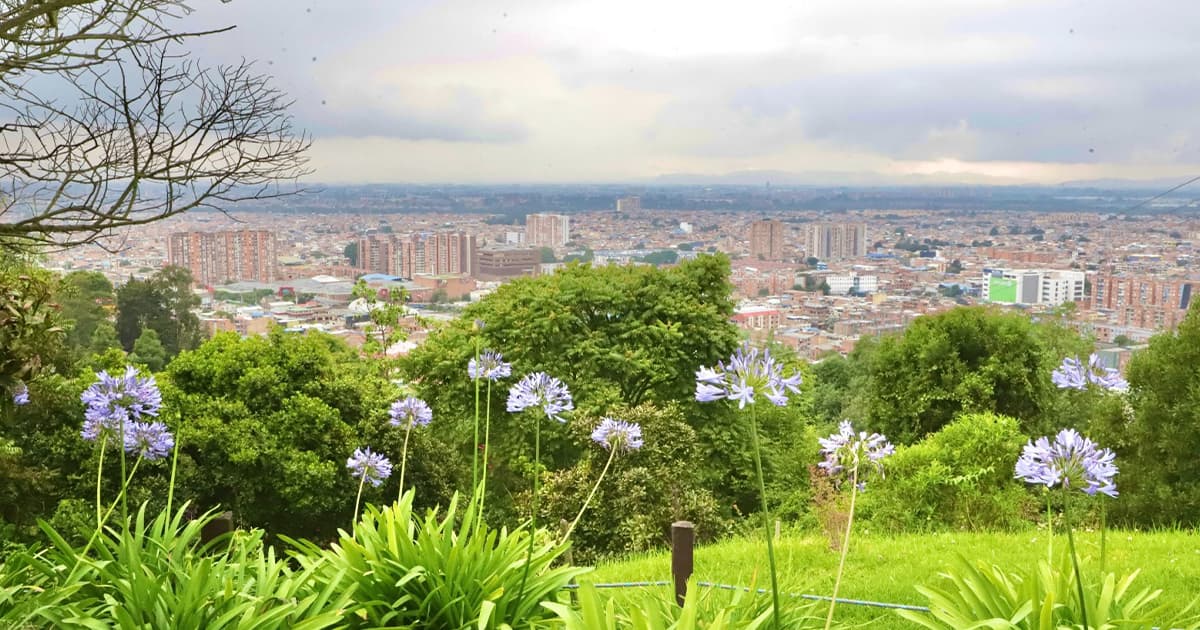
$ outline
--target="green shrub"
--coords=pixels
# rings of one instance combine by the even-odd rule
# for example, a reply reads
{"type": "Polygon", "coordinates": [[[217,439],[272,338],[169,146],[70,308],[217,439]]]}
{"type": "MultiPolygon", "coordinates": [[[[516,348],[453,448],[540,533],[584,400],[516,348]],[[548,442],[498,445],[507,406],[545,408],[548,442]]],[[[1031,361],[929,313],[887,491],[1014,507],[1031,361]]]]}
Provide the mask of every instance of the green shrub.
{"type": "Polygon", "coordinates": [[[572,567],[550,568],[568,547],[549,541],[547,533],[539,530],[527,582],[523,578],[530,532],[526,528],[513,531],[491,529],[481,522],[472,501],[459,519],[457,494],[443,515],[431,509],[420,519],[413,514],[413,492],[409,492],[397,503],[382,509],[369,505],[353,534],[342,533],[340,540],[327,551],[307,542],[297,542],[296,560],[316,573],[320,588],[349,594],[352,600],[346,607],[344,623],[350,628],[417,627],[432,630],[472,627],[483,630],[506,627],[528,627],[552,615],[540,603],[554,597],[569,581],[589,570],[572,567]]]}
{"type": "MultiPolygon", "coordinates": [[[[727,533],[728,525],[711,493],[702,485],[700,463],[703,459],[695,432],[684,420],[679,407],[673,404],[661,407],[651,403],[645,403],[632,409],[615,409],[609,415],[641,425],[645,444],[638,450],[618,456],[572,536],[576,562],[587,563],[601,557],[650,549],[668,543],[670,523],[685,519],[694,523],[702,540],[711,540],[727,533]]],[[[575,517],[603,468],[608,452],[590,441],[589,435],[600,419],[577,418],[570,423],[574,439],[587,445],[584,457],[574,466],[547,474],[541,490],[540,522],[555,523],[575,517]]]]}
{"type": "Polygon", "coordinates": [[[947,426],[914,445],[897,447],[896,453],[886,461],[886,479],[869,485],[860,498],[860,515],[874,526],[893,531],[920,531],[950,528],[967,530],[1012,529],[1022,527],[1039,509],[1034,496],[1013,478],[1013,467],[1027,438],[1020,433],[1016,419],[991,413],[962,414],[947,426]]]}

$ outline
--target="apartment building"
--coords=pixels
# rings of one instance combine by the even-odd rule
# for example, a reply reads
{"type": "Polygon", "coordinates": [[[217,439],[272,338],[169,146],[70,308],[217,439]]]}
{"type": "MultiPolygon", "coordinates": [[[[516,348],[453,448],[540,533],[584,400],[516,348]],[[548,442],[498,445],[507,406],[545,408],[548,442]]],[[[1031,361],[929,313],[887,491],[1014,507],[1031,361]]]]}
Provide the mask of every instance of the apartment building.
{"type": "Polygon", "coordinates": [[[267,230],[236,230],[212,232],[177,232],[170,235],[168,243],[168,264],[189,269],[196,285],[211,286],[236,281],[272,282],[276,280],[278,266],[275,234],[267,230]]]}

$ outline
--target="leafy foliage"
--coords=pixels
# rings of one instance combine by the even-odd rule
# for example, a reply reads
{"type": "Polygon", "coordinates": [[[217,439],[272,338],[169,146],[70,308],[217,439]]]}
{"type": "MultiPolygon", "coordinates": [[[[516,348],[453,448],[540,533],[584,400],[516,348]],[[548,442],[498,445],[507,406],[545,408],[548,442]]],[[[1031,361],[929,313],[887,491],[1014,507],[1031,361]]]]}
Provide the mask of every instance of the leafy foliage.
{"type": "Polygon", "coordinates": [[[1064,355],[1080,354],[1085,344],[1079,337],[1052,324],[1035,324],[1022,314],[1000,312],[981,307],[956,308],[937,315],[918,318],[902,334],[858,344],[850,359],[862,365],[854,386],[867,425],[900,443],[912,443],[948,424],[958,413],[989,411],[1018,418],[1024,431],[1031,433],[1048,433],[1056,393],[1048,376],[1064,355]]]}
{"type": "MultiPolygon", "coordinates": [[[[960,556],[953,569],[943,575],[943,583],[935,587],[923,586],[917,589],[929,599],[930,614],[899,610],[900,616],[931,630],[955,630],[965,628],[996,628],[1028,630],[1052,630],[1082,627],[1080,606],[1074,595],[1076,591],[1075,575],[1066,557],[1055,567],[1043,560],[1034,568],[1013,572],[982,562],[973,564],[960,556]]],[[[1132,590],[1138,571],[1121,577],[1106,572],[1098,582],[1085,585],[1086,616],[1089,628],[1129,629],[1155,626],[1196,628],[1200,617],[1171,620],[1164,619],[1164,609],[1154,603],[1162,591],[1146,588],[1132,590]]]]}
{"type": "Polygon", "coordinates": [[[523,580],[527,547],[531,533],[527,528],[513,531],[491,529],[480,520],[473,500],[459,516],[457,494],[449,503],[444,514],[429,509],[423,517],[415,515],[411,490],[397,503],[382,509],[369,505],[352,534],[342,533],[337,543],[325,551],[309,543],[298,543],[297,561],[316,574],[324,589],[350,593],[352,600],[346,607],[346,622],[350,628],[419,627],[434,630],[467,628],[487,629],[536,627],[538,621],[551,615],[539,603],[555,596],[568,582],[588,569],[552,566],[568,546],[544,540],[546,532],[539,531],[527,581],[523,580]]]}
{"type": "Polygon", "coordinates": [[[328,588],[316,591],[306,570],[295,571],[263,545],[262,531],[240,532],[202,545],[200,532],[215,517],[211,513],[193,521],[185,518],[186,507],[148,519],[144,504],[129,527],[108,528],[82,547],[71,544],[50,525],[42,525],[51,546],[42,552],[16,554],[0,567],[0,625],[7,627],[102,628],[259,629],[303,628],[313,630],[337,625],[349,593],[328,588]]]}
{"type": "MultiPolygon", "coordinates": [[[[694,581],[689,584],[688,594],[682,607],[677,605],[673,595],[661,592],[639,591],[623,600],[602,597],[594,586],[586,585],[579,589],[578,604],[574,606],[550,602],[543,605],[555,612],[566,630],[752,630],[774,628],[770,599],[739,590],[731,594],[700,588],[694,581]]],[[[782,611],[779,628],[790,630],[822,627],[823,620],[813,613],[815,602],[794,603],[782,611]]]]}
{"type": "Polygon", "coordinates": [[[170,358],[182,351],[196,347],[201,339],[198,317],[190,311],[199,305],[199,299],[191,291],[192,278],[189,270],[178,267],[165,267],[146,280],[129,280],[117,292],[117,320],[116,327],[119,339],[126,350],[132,350],[135,342],[145,329],[154,329],[170,358]]]}
{"type": "Polygon", "coordinates": [[[1013,529],[1025,525],[1038,508],[1033,497],[1013,476],[1013,465],[1027,439],[1020,431],[1016,419],[989,413],[963,414],[937,432],[929,435],[918,444],[899,447],[887,464],[887,477],[872,485],[860,497],[861,514],[874,525],[893,531],[915,531],[944,529],[969,530],[1013,529]]]}
{"type": "Polygon", "coordinates": [[[1125,412],[1100,415],[1092,434],[1116,451],[1121,468],[1121,499],[1114,504],[1114,513],[1119,519],[1136,524],[1194,523],[1200,520],[1200,463],[1195,456],[1200,444],[1197,429],[1200,416],[1200,349],[1200,306],[1194,305],[1175,333],[1162,333],[1151,338],[1148,348],[1133,354],[1126,373],[1130,384],[1129,407],[1125,412]]]}
{"type": "MultiPolygon", "coordinates": [[[[668,541],[670,523],[684,519],[696,523],[702,541],[716,539],[727,533],[730,523],[723,516],[712,493],[703,485],[697,462],[705,458],[695,432],[685,422],[680,408],[673,404],[662,407],[644,403],[633,409],[614,408],[609,415],[641,425],[646,442],[640,449],[619,456],[572,536],[576,562],[587,563],[598,557],[650,549],[668,541]]],[[[599,420],[576,418],[571,424],[571,437],[584,445],[585,455],[574,466],[545,474],[539,519],[546,523],[573,519],[599,475],[608,453],[591,443],[588,437],[599,420]]]]}
{"type": "MultiPolygon", "coordinates": [[[[375,366],[334,337],[318,333],[292,334],[276,329],[267,336],[242,339],[231,333],[217,336],[196,350],[179,355],[167,368],[163,398],[181,414],[181,435],[187,467],[181,481],[184,494],[206,507],[220,505],[233,510],[239,522],[267,529],[270,533],[330,540],[336,535],[336,524],[349,522],[352,504],[345,501],[358,487],[345,469],[346,458],[357,448],[365,445],[380,453],[400,453],[402,434],[386,425],[388,405],[399,396],[395,387],[378,375],[375,366]]],[[[418,431],[409,445],[410,480],[431,503],[449,496],[461,466],[430,432],[418,431]]],[[[395,483],[367,489],[367,499],[398,495],[395,483]]]]}

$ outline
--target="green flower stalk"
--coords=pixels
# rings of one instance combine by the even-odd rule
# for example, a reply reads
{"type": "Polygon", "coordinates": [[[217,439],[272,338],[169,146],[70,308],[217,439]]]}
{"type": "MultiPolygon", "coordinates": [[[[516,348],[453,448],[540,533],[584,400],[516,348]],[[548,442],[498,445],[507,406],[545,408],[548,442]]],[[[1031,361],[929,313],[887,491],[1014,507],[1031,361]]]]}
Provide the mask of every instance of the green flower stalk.
{"type": "Polygon", "coordinates": [[[390,475],[392,471],[392,466],[389,460],[382,455],[372,452],[369,447],[363,449],[357,449],[347,461],[347,467],[353,475],[360,479],[355,505],[352,526],[352,531],[356,531],[362,495],[366,482],[376,487],[382,484],[390,475]]]}
{"type": "Polygon", "coordinates": [[[643,444],[641,428],[638,424],[623,421],[608,417],[604,417],[591,436],[592,440],[609,450],[609,455],[599,477],[589,493],[577,515],[565,530],[562,540],[563,544],[567,541],[594,497],[613,462],[618,452],[628,452],[639,449],[643,444]]]}
{"type": "Polygon", "coordinates": [[[855,432],[850,421],[844,420],[839,425],[839,430],[827,438],[818,439],[821,446],[821,452],[825,459],[817,466],[831,476],[846,473],[849,477],[851,488],[850,511],[842,544],[838,570],[825,626],[826,630],[831,627],[849,547],[857,494],[865,484],[862,480],[864,465],[873,466],[882,477],[883,473],[882,460],[894,452],[894,448],[883,435],[877,433],[855,432]]]}
{"type": "Polygon", "coordinates": [[[718,363],[716,367],[701,367],[696,373],[695,399],[700,402],[712,402],[722,400],[737,401],[739,410],[751,405],[750,427],[756,472],[767,538],[767,549],[773,600],[773,622],[776,630],[780,627],[779,591],[775,562],[770,513],[768,507],[754,403],[758,394],[777,406],[786,406],[789,392],[798,394],[802,375],[797,371],[785,378],[783,374],[783,365],[772,357],[769,350],[760,351],[746,343],[731,356],[728,364],[718,363]]]}
{"type": "Polygon", "coordinates": [[[398,500],[403,496],[409,438],[414,427],[427,426],[432,420],[432,411],[427,403],[420,399],[409,396],[392,404],[389,411],[390,419],[389,423],[395,427],[404,427],[405,435],[402,448],[401,467],[399,481],[398,500]]]}

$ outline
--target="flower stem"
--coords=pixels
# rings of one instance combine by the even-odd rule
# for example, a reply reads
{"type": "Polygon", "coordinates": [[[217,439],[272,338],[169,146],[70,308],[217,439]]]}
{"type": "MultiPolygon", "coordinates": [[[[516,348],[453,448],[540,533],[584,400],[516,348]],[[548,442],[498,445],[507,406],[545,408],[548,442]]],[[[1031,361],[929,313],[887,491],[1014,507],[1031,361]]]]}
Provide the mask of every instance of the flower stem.
{"type": "MultiPolygon", "coordinates": [[[[120,445],[120,458],[122,478],[126,478],[126,455],[123,441],[126,434],[125,420],[122,418],[120,426],[120,438],[122,442],[120,445]]],[[[128,522],[128,510],[126,492],[123,490],[120,497],[121,501],[122,515],[123,522],[128,522]]]]}
{"type": "Polygon", "coordinates": [[[405,436],[402,448],[401,469],[399,479],[399,490],[398,501],[402,498],[404,491],[404,484],[406,469],[407,447],[413,423],[410,421],[406,427],[405,436]]]}
{"type": "Polygon", "coordinates": [[[182,411],[178,413],[179,419],[179,425],[176,432],[176,437],[174,444],[170,477],[166,507],[166,512],[170,518],[172,512],[173,497],[175,488],[178,456],[180,447],[183,417],[182,411]]]}
{"type": "Polygon", "coordinates": [[[357,522],[359,519],[359,511],[361,498],[363,491],[367,474],[367,467],[363,466],[363,472],[360,479],[352,521],[352,537],[356,532],[357,522]]]}
{"type": "Polygon", "coordinates": [[[845,564],[851,535],[858,485],[857,479],[858,465],[857,463],[851,471],[851,498],[848,518],[844,534],[838,570],[825,626],[825,630],[829,630],[831,626],[845,564]]]}
{"type": "Polygon", "coordinates": [[[1103,578],[1105,570],[1106,550],[1106,504],[1101,503],[1100,524],[1100,573],[1103,578]]]}
{"type": "Polygon", "coordinates": [[[525,585],[528,577],[537,530],[538,504],[538,497],[540,470],[540,420],[535,420],[534,433],[534,455],[533,468],[534,474],[532,487],[533,493],[531,502],[532,508],[528,550],[517,599],[523,597],[525,585]]]}
{"type": "Polygon", "coordinates": [[[1064,503],[1064,518],[1070,553],[1076,581],[1077,590],[1083,629],[1087,630],[1089,627],[1087,619],[1086,603],[1083,584],[1074,543],[1073,539],[1072,526],[1069,516],[1069,510],[1064,503]]]}
{"type": "Polygon", "coordinates": [[[1047,517],[1048,539],[1048,564],[1053,567],[1053,543],[1052,500],[1052,494],[1047,490],[1047,517]]]}
{"type": "Polygon", "coordinates": [[[101,528],[103,522],[102,511],[101,490],[102,472],[107,441],[107,437],[101,436],[101,444],[96,481],[96,506],[97,528],[101,528]]]}
{"type": "Polygon", "coordinates": [[[757,425],[755,408],[751,405],[750,424],[754,459],[762,507],[766,537],[773,602],[773,613],[774,627],[779,630],[780,626],[780,616],[779,593],[774,553],[773,535],[771,525],[770,510],[768,509],[757,425]]]}
{"type": "Polygon", "coordinates": [[[613,461],[617,452],[617,448],[612,447],[605,466],[582,506],[580,511],[565,531],[562,540],[564,544],[569,538],[571,533],[582,517],[601,484],[613,461]]]}
{"type": "MultiPolygon", "coordinates": [[[[474,379],[475,393],[474,436],[472,447],[472,489],[478,488],[479,483],[479,450],[480,388],[480,379],[477,373],[474,379]]],[[[476,335],[475,354],[475,361],[476,369],[479,370],[480,348],[479,339],[476,335]]]]}
{"type": "Polygon", "coordinates": [[[490,426],[492,381],[489,379],[487,385],[483,449],[481,471],[478,518],[481,524],[483,518],[484,504],[486,500],[486,490],[488,475],[488,466],[490,442],[490,426]]]}

